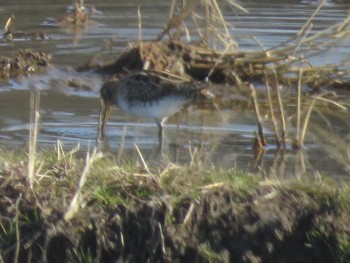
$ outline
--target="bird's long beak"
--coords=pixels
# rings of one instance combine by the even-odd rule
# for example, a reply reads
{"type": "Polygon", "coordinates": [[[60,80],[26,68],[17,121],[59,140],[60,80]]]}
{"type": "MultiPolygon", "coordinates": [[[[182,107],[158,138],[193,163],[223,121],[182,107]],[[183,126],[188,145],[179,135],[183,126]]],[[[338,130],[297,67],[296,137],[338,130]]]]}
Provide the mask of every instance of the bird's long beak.
{"type": "Polygon", "coordinates": [[[104,133],[105,127],[111,111],[112,110],[112,106],[110,104],[106,104],[102,98],[101,100],[101,104],[99,117],[98,126],[98,130],[96,142],[98,144],[103,137],[104,137],[104,133]]]}

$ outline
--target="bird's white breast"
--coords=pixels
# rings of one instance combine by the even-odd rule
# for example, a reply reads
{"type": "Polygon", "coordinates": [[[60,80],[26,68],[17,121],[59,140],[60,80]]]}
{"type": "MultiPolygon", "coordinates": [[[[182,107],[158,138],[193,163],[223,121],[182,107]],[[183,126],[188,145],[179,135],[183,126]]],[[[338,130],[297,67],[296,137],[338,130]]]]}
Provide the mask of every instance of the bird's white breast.
{"type": "Polygon", "coordinates": [[[176,96],[170,96],[164,97],[158,100],[154,100],[149,102],[142,102],[138,101],[130,102],[122,99],[118,99],[118,106],[124,111],[130,114],[140,117],[163,119],[164,118],[174,114],[180,110],[186,103],[187,101],[185,98],[176,96]]]}

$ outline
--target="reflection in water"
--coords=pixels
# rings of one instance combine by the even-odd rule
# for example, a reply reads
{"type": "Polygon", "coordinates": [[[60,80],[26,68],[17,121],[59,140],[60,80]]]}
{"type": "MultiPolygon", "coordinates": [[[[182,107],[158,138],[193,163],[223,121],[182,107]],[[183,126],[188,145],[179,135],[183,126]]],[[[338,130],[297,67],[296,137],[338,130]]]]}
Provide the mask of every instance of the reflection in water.
{"type": "MultiPolygon", "coordinates": [[[[17,30],[41,31],[49,38],[43,41],[20,41],[8,42],[0,39],[1,55],[10,55],[20,48],[29,48],[53,54],[53,68],[45,75],[13,80],[9,83],[0,83],[0,142],[4,147],[27,147],[29,120],[29,90],[36,88],[42,90],[40,110],[41,120],[39,143],[41,147],[51,148],[59,138],[69,150],[80,144],[82,153],[92,148],[95,142],[99,109],[98,90],[103,81],[103,77],[90,73],[79,73],[65,66],[77,67],[93,57],[103,61],[116,58],[125,48],[129,42],[137,40],[138,34],[137,6],[141,2],[136,0],[122,1],[89,1],[102,13],[97,13],[93,18],[97,23],[84,29],[77,34],[43,22],[51,18],[58,19],[66,10],[65,3],[54,1],[36,1],[29,5],[24,1],[3,0],[0,11],[1,17],[8,17],[14,12],[17,30]],[[87,89],[83,91],[74,86],[79,82],[87,89]]],[[[320,170],[324,173],[344,177],[349,176],[350,159],[348,146],[350,142],[350,130],[347,113],[334,110],[328,112],[322,107],[316,109],[306,142],[306,149],[295,153],[291,148],[284,151],[276,149],[271,125],[266,120],[264,127],[268,146],[264,150],[257,152],[251,149],[256,125],[248,94],[233,93],[234,87],[223,86],[216,90],[222,98],[220,110],[205,111],[196,109],[184,111],[169,119],[165,127],[165,146],[161,154],[157,153],[157,127],[143,119],[136,119],[116,110],[107,129],[106,141],[99,146],[104,150],[110,152],[120,161],[133,159],[140,160],[140,155],[136,149],[136,144],[145,162],[151,166],[164,165],[168,160],[181,164],[195,162],[201,165],[229,168],[236,167],[247,171],[260,172],[267,177],[280,178],[300,175],[320,170]]],[[[245,1],[244,6],[251,12],[234,14],[229,10],[225,11],[225,18],[233,27],[231,32],[243,49],[260,49],[253,37],[254,36],[267,48],[280,44],[298,31],[315,9],[315,5],[310,4],[306,1],[245,1]]],[[[143,1],[141,9],[142,17],[142,38],[146,40],[153,39],[161,30],[168,15],[169,1],[143,1]]],[[[314,20],[313,31],[321,30],[343,19],[347,14],[350,4],[336,4],[329,2],[314,20]]],[[[350,49],[348,40],[332,52],[327,52],[313,59],[313,63],[324,64],[348,59],[350,49]]],[[[285,104],[291,116],[295,109],[293,98],[285,104]]],[[[268,109],[262,100],[261,105],[262,111],[268,109]]],[[[292,134],[294,125],[290,125],[292,134]]]]}

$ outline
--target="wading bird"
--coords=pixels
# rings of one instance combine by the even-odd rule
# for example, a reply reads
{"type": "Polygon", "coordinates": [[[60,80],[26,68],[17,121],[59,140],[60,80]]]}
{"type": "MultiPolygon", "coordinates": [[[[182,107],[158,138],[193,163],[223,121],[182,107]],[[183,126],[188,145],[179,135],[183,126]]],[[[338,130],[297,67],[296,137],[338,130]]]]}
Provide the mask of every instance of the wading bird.
{"type": "Polygon", "coordinates": [[[158,132],[159,146],[162,146],[163,128],[163,124],[167,117],[172,115],[179,111],[184,106],[197,100],[215,98],[205,87],[208,84],[197,82],[181,81],[178,79],[172,79],[152,71],[140,71],[142,72],[130,73],[119,80],[109,80],[103,84],[100,91],[101,99],[101,107],[99,123],[98,140],[104,136],[104,132],[105,126],[113,106],[117,106],[123,111],[138,117],[144,117],[153,119],[159,128],[158,132]]]}

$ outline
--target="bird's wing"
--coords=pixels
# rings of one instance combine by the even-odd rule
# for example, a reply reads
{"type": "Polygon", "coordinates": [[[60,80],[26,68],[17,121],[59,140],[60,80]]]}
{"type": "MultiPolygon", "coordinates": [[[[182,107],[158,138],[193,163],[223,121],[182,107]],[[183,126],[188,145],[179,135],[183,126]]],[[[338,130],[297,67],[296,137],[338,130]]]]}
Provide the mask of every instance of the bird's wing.
{"type": "MultiPolygon", "coordinates": [[[[124,79],[123,83],[121,83],[123,87],[121,92],[124,92],[124,96],[127,100],[132,101],[147,102],[160,99],[165,96],[169,96],[174,95],[181,94],[185,95],[185,91],[186,87],[185,83],[173,82],[157,75],[153,74],[136,73],[129,76],[124,79]]],[[[187,86],[189,92],[194,89],[190,88],[191,84],[187,86]]]]}

